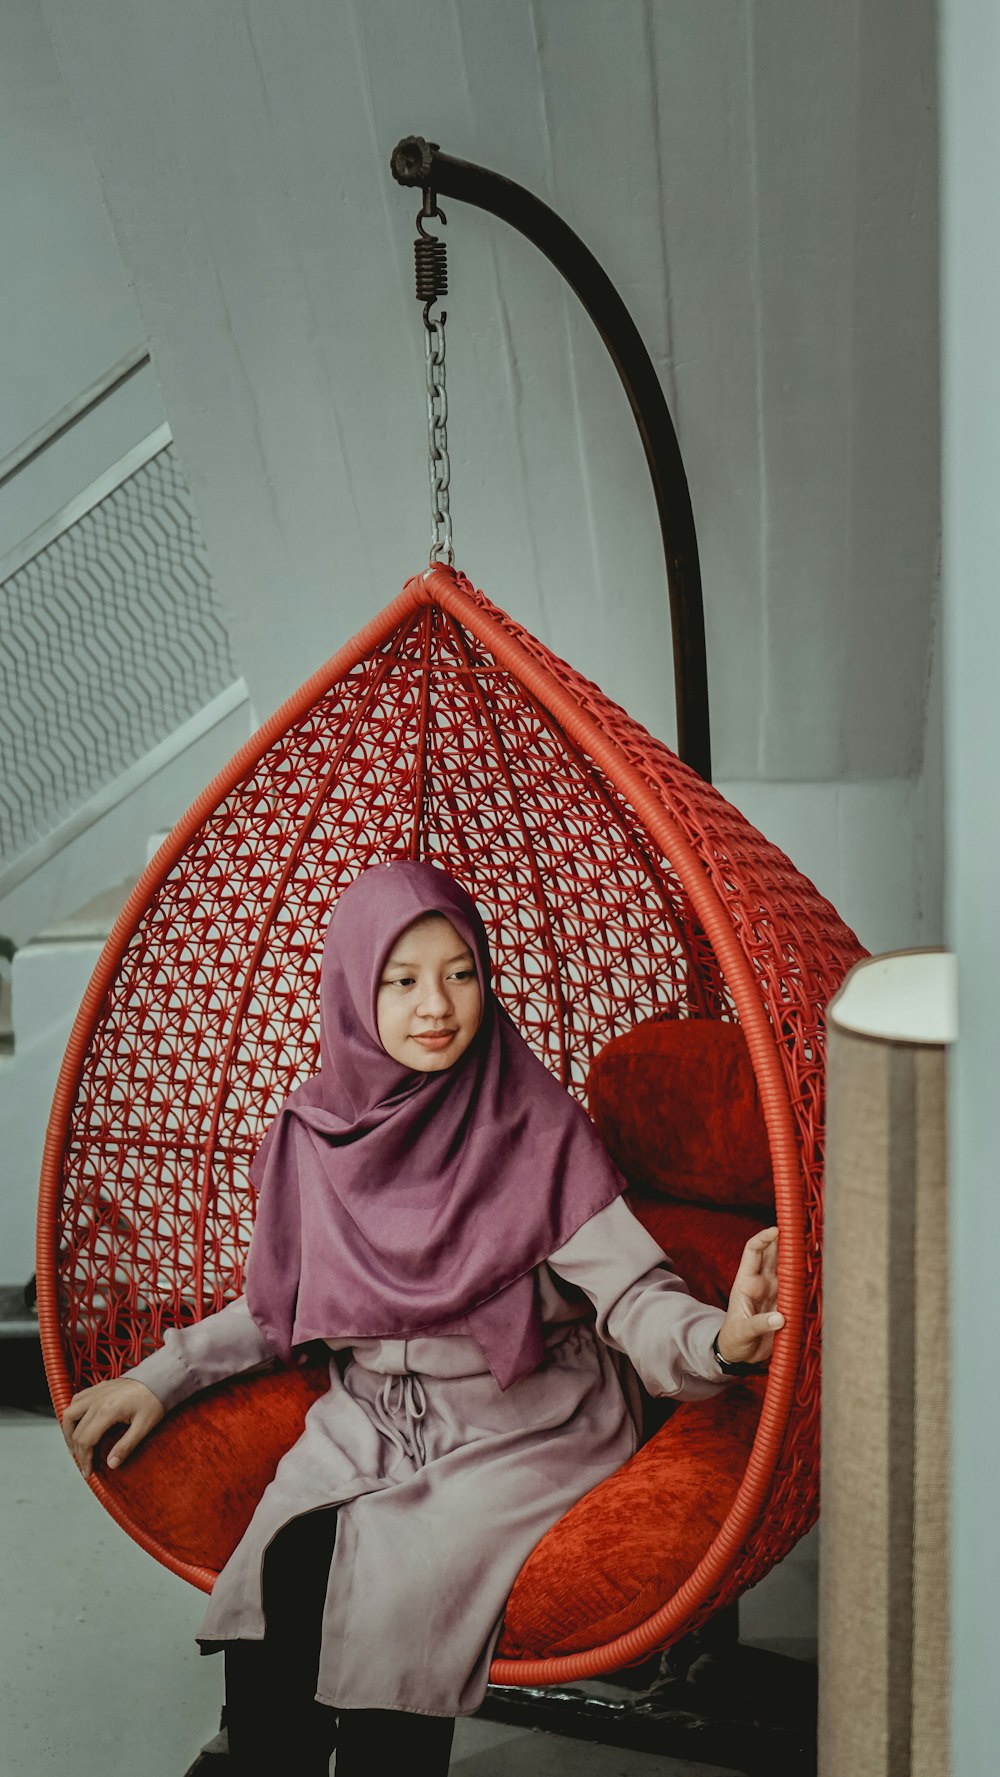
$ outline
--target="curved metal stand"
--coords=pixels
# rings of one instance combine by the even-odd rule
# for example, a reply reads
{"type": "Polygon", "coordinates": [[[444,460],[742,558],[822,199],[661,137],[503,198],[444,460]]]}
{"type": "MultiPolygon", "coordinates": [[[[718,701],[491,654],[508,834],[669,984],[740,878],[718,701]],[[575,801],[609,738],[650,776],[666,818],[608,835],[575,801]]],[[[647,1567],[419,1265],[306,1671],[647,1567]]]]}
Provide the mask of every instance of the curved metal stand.
{"type": "Polygon", "coordinates": [[[556,265],[593,320],[612,358],[633,412],[643,444],[659,514],[670,599],[679,756],[708,781],[712,780],[703,602],[697,542],[687,480],[672,420],[654,366],[623,300],[595,257],[561,218],[542,201],[515,182],[485,168],[448,156],[420,137],[407,137],[398,143],[391,156],[391,172],[398,183],[455,198],[496,215],[525,235],[556,265]]]}

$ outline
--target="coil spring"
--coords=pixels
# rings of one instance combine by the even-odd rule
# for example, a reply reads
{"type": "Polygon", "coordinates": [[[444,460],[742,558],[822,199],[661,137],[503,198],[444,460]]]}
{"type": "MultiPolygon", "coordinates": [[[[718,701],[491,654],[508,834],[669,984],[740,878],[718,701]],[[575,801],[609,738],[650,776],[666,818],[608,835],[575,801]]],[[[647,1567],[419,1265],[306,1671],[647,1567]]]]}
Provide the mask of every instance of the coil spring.
{"type": "Polygon", "coordinates": [[[448,289],[447,272],[447,248],[444,240],[421,236],[414,243],[415,276],[417,301],[429,303],[446,294],[448,289]]]}

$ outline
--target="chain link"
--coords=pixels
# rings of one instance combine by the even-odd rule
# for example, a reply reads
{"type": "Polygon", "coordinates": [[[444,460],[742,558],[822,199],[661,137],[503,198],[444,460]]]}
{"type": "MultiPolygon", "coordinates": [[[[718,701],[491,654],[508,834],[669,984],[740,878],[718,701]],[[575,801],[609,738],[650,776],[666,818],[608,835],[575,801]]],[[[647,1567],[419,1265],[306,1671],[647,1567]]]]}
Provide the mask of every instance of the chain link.
{"type": "Polygon", "coordinates": [[[450,462],[447,437],[448,408],[445,375],[445,331],[446,311],[431,316],[429,301],[424,308],[425,345],[427,388],[429,467],[432,519],[432,544],[429,559],[430,565],[443,561],[451,567],[454,563],[454,556],[450,502],[450,462]]]}

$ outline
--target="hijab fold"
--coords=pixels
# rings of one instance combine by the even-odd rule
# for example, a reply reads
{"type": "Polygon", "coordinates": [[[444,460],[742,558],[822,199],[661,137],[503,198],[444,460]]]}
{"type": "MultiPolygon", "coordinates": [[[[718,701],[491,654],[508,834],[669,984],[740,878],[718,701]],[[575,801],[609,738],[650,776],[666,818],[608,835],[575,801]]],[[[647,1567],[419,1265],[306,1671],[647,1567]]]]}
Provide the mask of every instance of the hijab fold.
{"type": "Polygon", "coordinates": [[[295,1347],[320,1338],[398,1338],[452,1332],[472,1334],[502,1389],[539,1366],[544,1348],[533,1270],[626,1187],[585,1113],[535,1056],[493,994],[486,929],[470,895],[444,871],[431,864],[399,860],[364,871],[340,896],[326,932],[320,982],[320,1072],[290,1093],[266,1133],[249,1172],[259,1202],[246,1268],[246,1300],[253,1318],[287,1363],[295,1347]],[[451,1068],[422,1074],[387,1055],[377,1036],[377,993],[385,962],[398,938],[414,921],[430,913],[444,914],[473,953],[482,997],[482,1014],[474,1040],[451,1068]]]}

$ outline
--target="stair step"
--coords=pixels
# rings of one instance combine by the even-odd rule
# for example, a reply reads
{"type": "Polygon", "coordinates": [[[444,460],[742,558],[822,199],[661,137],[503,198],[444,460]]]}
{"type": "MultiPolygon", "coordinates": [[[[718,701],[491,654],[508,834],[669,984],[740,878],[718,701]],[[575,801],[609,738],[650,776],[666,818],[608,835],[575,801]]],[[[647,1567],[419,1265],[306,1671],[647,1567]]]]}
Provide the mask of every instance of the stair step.
{"type": "Polygon", "coordinates": [[[71,914],[37,934],[31,941],[32,945],[105,941],[139,878],[131,875],[101,892],[71,914]]]}

